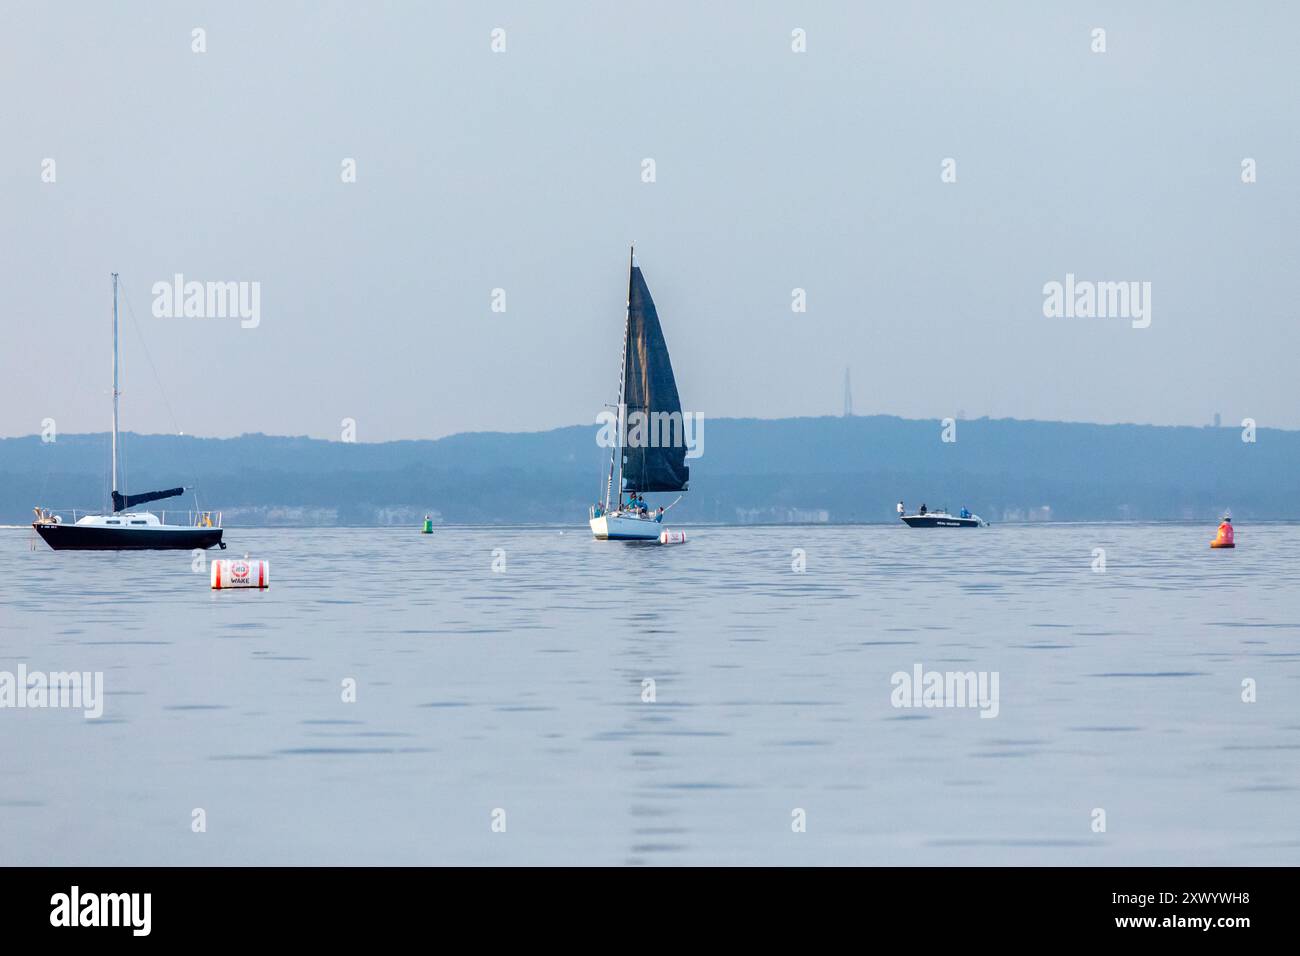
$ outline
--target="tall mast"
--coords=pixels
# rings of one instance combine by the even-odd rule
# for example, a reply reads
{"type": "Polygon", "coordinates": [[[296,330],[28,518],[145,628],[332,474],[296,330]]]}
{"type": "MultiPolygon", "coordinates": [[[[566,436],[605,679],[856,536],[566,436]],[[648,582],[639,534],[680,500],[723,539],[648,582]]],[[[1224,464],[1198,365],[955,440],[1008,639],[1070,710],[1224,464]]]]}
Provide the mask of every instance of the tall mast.
{"type": "Polygon", "coordinates": [[[113,273],[113,375],[112,396],[113,408],[112,431],[112,489],[115,493],[118,489],[118,429],[119,407],[118,354],[118,284],[119,278],[117,273],[113,273]]]}
{"type": "Polygon", "coordinates": [[[620,508],[622,501],[622,486],[624,482],[623,467],[624,463],[623,446],[627,417],[627,410],[625,402],[627,365],[627,353],[630,331],[630,304],[632,288],[632,273],[635,265],[634,244],[629,248],[629,270],[627,304],[625,312],[625,325],[622,364],[621,362],[618,408],[619,423],[617,439],[618,463],[618,479],[617,492],[620,508]]]}
{"type": "Polygon", "coordinates": [[[629,273],[627,306],[625,314],[625,326],[620,371],[617,411],[617,432],[615,446],[611,456],[610,474],[607,483],[605,499],[605,509],[608,513],[616,466],[618,475],[617,496],[618,505],[622,504],[623,464],[622,447],[626,416],[626,409],[624,404],[627,348],[630,325],[630,300],[632,284],[632,270],[634,261],[634,243],[629,250],[629,273]]]}

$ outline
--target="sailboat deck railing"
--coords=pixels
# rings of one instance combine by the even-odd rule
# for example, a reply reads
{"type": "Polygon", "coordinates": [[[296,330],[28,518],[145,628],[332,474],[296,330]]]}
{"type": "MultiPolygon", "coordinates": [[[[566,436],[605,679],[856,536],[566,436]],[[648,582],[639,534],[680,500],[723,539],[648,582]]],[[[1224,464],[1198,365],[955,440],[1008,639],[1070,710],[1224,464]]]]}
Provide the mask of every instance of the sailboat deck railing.
{"type": "MultiPolygon", "coordinates": [[[[186,517],[184,527],[201,527],[222,528],[223,511],[198,511],[190,510],[185,512],[186,517]]],[[[41,521],[52,521],[57,517],[62,521],[67,522],[66,516],[70,516],[70,523],[75,524],[79,518],[104,514],[103,510],[97,510],[70,508],[59,508],[55,509],[41,509],[41,521]]],[[[151,513],[158,516],[160,524],[166,525],[168,512],[164,510],[151,513]]],[[[128,517],[132,512],[121,512],[120,517],[128,517]]],[[[172,510],[172,515],[179,515],[180,511],[172,510]]]]}

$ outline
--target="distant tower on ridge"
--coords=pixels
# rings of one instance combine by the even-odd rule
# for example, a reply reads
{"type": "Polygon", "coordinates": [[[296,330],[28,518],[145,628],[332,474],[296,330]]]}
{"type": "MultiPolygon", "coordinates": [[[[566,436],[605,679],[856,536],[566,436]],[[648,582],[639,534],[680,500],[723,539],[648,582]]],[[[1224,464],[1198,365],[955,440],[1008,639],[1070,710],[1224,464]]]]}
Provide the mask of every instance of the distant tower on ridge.
{"type": "Polygon", "coordinates": [[[844,404],[843,417],[850,417],[853,415],[852,394],[851,388],[850,369],[846,367],[844,375],[844,404]]]}

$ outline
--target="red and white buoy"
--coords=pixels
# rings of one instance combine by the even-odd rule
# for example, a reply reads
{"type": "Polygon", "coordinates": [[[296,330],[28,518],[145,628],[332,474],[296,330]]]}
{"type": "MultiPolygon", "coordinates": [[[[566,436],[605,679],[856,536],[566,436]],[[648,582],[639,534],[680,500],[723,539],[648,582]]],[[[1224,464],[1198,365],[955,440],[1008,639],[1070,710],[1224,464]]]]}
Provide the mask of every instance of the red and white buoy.
{"type": "Polygon", "coordinates": [[[270,580],[269,560],[251,560],[246,557],[241,559],[218,559],[211,562],[211,589],[251,588],[260,589],[269,588],[270,580]]]}
{"type": "Polygon", "coordinates": [[[686,535],[684,531],[674,530],[665,530],[660,533],[659,540],[660,544],[665,545],[682,544],[686,543],[686,535]]]}

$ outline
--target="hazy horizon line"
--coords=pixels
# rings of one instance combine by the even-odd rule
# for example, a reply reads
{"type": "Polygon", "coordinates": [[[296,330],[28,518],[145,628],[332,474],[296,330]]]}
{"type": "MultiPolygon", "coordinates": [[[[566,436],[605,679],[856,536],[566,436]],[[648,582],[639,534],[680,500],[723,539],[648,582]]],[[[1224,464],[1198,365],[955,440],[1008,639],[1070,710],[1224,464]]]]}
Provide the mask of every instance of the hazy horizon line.
{"type": "MultiPolygon", "coordinates": [[[[599,422],[590,424],[574,423],[529,430],[496,430],[490,429],[452,432],[435,437],[394,438],[377,441],[356,440],[347,442],[334,438],[323,438],[306,434],[279,434],[256,431],[247,431],[228,436],[206,435],[184,432],[141,432],[125,429],[118,434],[140,437],[185,437],[206,440],[226,441],[249,437],[298,439],[336,444],[382,445],[406,442],[435,442],[469,435],[538,435],[574,428],[599,428],[599,422]]],[[[1217,428],[1234,430],[1244,426],[1229,421],[1217,425],[1210,423],[1159,424],[1148,422],[1104,422],[1081,420],[1002,417],[996,419],[986,415],[973,417],[949,416],[959,422],[981,422],[1093,426],[1111,428],[1131,427],[1169,429],[1192,428],[1217,428]]],[[[942,423],[946,418],[914,418],[888,413],[854,414],[848,415],[839,414],[786,416],[774,418],[743,416],[730,416],[708,419],[717,422],[784,422],[850,418],[865,419],[893,419],[901,422],[942,423]]],[[[40,433],[0,436],[0,441],[30,439],[42,439],[40,433]]],[[[66,437],[109,436],[109,430],[90,432],[67,432],[66,437]]],[[[1260,426],[1256,424],[1256,431],[1300,432],[1300,429],[1289,429],[1279,426],[1260,426]]]]}

